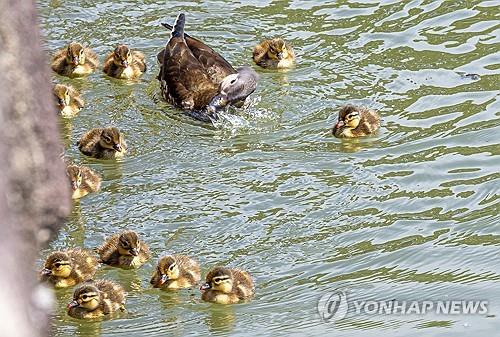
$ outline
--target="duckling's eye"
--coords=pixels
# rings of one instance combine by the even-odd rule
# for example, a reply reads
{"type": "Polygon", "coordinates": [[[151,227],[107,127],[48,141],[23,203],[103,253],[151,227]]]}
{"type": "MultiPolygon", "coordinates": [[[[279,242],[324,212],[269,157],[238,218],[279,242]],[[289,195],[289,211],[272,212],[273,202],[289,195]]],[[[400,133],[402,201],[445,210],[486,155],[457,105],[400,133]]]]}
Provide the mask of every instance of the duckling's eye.
{"type": "Polygon", "coordinates": [[[129,50],[127,53],[127,57],[130,57],[131,56],[131,52],[129,50]]]}
{"type": "Polygon", "coordinates": [[[121,245],[124,247],[128,247],[129,245],[127,241],[121,241],[121,245]]]}
{"type": "Polygon", "coordinates": [[[175,266],[175,264],[173,264],[169,267],[169,271],[173,271],[175,266]]]}
{"type": "Polygon", "coordinates": [[[87,295],[82,295],[82,298],[83,300],[87,300],[89,296],[87,295]]]}
{"type": "Polygon", "coordinates": [[[61,263],[58,262],[53,265],[57,268],[59,268],[61,265],[61,263]]]}
{"type": "Polygon", "coordinates": [[[83,49],[79,51],[81,52],[78,54],[83,55],[84,54],[84,50],[83,49]]]}
{"type": "Polygon", "coordinates": [[[65,93],[65,96],[69,96],[69,92],[68,89],[65,93]]]}
{"type": "Polygon", "coordinates": [[[111,143],[112,139],[108,136],[105,136],[103,137],[104,139],[107,143],[111,143]]]}

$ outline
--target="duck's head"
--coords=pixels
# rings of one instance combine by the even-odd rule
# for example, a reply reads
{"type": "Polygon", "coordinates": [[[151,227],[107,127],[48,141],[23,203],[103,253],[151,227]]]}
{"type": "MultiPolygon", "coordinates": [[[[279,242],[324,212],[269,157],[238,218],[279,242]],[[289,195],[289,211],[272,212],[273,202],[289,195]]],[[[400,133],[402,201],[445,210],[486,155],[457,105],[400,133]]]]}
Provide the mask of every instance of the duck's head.
{"type": "Polygon", "coordinates": [[[267,55],[270,59],[279,61],[283,59],[285,59],[289,57],[289,52],[285,41],[281,38],[275,38],[270,41],[269,46],[267,53],[267,55]]]}
{"type": "Polygon", "coordinates": [[[72,268],[72,262],[70,257],[67,253],[61,252],[54,252],[48,256],[44,265],[44,267],[41,272],[42,277],[54,276],[56,277],[67,278],[71,274],[72,268]]]}
{"type": "Polygon", "coordinates": [[[233,278],[231,273],[229,269],[222,267],[216,267],[207,274],[206,278],[206,282],[200,288],[200,290],[206,290],[210,289],[221,292],[226,293],[231,293],[233,286],[233,278]]]}
{"type": "Polygon", "coordinates": [[[109,128],[104,128],[101,134],[99,144],[104,148],[113,150],[118,152],[122,152],[123,150],[121,143],[122,145],[122,138],[119,130],[115,127],[107,127],[109,128]]]}
{"type": "Polygon", "coordinates": [[[73,191],[77,190],[80,186],[82,182],[82,175],[81,168],[78,166],[74,165],[70,165],[66,168],[66,172],[71,184],[72,189],[73,191]]]}
{"type": "Polygon", "coordinates": [[[101,298],[101,294],[98,288],[93,285],[89,284],[84,284],[76,289],[73,295],[73,299],[67,306],[68,310],[72,309],[77,307],[82,308],[88,311],[92,311],[98,308],[100,304],[101,298]]]}
{"type": "Polygon", "coordinates": [[[229,105],[241,106],[247,97],[255,91],[259,76],[251,67],[246,66],[238,68],[237,73],[229,75],[223,79],[219,88],[219,92],[211,101],[207,108],[209,113],[214,113],[229,105]]]}
{"type": "Polygon", "coordinates": [[[333,129],[334,134],[341,132],[346,129],[353,129],[357,128],[361,120],[361,114],[357,107],[350,105],[346,105],[340,110],[337,122],[333,129]]]}
{"type": "Polygon", "coordinates": [[[131,51],[128,46],[124,45],[118,45],[115,49],[113,55],[113,61],[116,66],[123,68],[127,68],[132,62],[132,56],[131,51]]]}
{"type": "Polygon", "coordinates": [[[157,287],[161,286],[170,280],[174,280],[178,279],[180,275],[180,271],[179,267],[176,262],[175,258],[172,256],[166,256],[161,258],[158,264],[156,273],[158,278],[155,281],[154,277],[150,282],[157,287]]]}
{"type": "Polygon", "coordinates": [[[60,84],[56,84],[53,89],[53,93],[55,97],[57,105],[61,110],[63,109],[70,104],[71,100],[70,92],[70,88],[65,85],[60,84]]]}
{"type": "Polygon", "coordinates": [[[133,231],[125,231],[120,234],[118,244],[118,251],[120,255],[138,256],[141,249],[138,235],[133,231]]]}
{"type": "Polygon", "coordinates": [[[71,64],[75,66],[82,65],[85,63],[85,53],[84,48],[80,43],[72,42],[67,46],[67,50],[66,57],[67,63],[71,64]]]}

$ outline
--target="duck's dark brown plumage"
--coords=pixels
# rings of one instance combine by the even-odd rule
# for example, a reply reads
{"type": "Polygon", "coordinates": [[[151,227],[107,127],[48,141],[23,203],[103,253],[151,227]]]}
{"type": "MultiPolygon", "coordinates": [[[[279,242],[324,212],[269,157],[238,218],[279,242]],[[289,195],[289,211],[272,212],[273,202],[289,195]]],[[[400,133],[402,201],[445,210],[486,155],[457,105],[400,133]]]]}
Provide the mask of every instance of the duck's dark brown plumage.
{"type": "Polygon", "coordinates": [[[171,36],[165,48],[157,55],[161,68],[158,77],[164,99],[182,109],[195,118],[205,121],[209,121],[216,117],[216,112],[229,105],[242,105],[247,96],[255,90],[258,76],[250,67],[243,67],[236,70],[221,56],[202,42],[184,34],[185,15],[180,13],[173,27],[165,24],[164,26],[172,29],[171,36]]]}
{"type": "MultiPolygon", "coordinates": [[[[183,34],[187,45],[194,57],[199,61],[210,78],[213,82],[218,84],[221,83],[224,78],[231,74],[237,73],[237,71],[219,54],[210,47],[199,40],[190,36],[186,33],[183,34]]],[[[163,62],[165,49],[162,49],[157,55],[157,59],[160,66],[163,62]]],[[[162,23],[163,26],[172,32],[173,27],[167,23],[162,23]]],[[[161,79],[162,74],[160,69],[160,73],[157,79],[161,79]]]]}

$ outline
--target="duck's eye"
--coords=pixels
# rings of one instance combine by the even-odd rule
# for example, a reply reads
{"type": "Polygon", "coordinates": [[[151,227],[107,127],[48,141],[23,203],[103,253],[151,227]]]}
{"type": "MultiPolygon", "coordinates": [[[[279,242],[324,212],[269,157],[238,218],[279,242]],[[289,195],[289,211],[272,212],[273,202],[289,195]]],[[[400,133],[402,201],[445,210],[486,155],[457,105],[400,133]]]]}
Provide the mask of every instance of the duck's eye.
{"type": "Polygon", "coordinates": [[[121,245],[124,247],[128,247],[129,245],[127,241],[121,241],[121,245]]]}
{"type": "Polygon", "coordinates": [[[84,50],[83,49],[79,51],[81,52],[79,54],[82,56],[84,54],[84,50]]]}
{"type": "Polygon", "coordinates": [[[236,81],[236,79],[232,79],[234,80],[231,80],[230,84],[234,84],[236,81]]]}
{"type": "Polygon", "coordinates": [[[69,96],[69,92],[68,89],[65,93],[65,96],[69,96]]]}
{"type": "Polygon", "coordinates": [[[127,57],[130,57],[131,56],[131,52],[129,50],[127,53],[127,57]]]}
{"type": "Polygon", "coordinates": [[[57,268],[59,268],[61,265],[61,263],[58,262],[53,265],[57,268]]]}
{"type": "Polygon", "coordinates": [[[89,296],[85,294],[85,295],[82,296],[83,301],[84,300],[86,300],[90,297],[89,296]]]}
{"type": "Polygon", "coordinates": [[[110,141],[112,141],[110,137],[106,136],[102,137],[104,138],[105,142],[110,143],[112,142],[110,141]]]}
{"type": "Polygon", "coordinates": [[[173,264],[169,267],[169,271],[173,271],[175,267],[175,264],[173,264]]]}

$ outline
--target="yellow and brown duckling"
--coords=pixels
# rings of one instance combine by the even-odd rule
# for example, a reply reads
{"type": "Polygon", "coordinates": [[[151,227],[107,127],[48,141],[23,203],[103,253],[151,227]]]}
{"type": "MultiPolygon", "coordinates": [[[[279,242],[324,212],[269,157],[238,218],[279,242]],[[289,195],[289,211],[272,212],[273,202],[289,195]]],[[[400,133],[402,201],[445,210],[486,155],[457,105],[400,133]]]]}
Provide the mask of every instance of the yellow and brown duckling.
{"type": "Polygon", "coordinates": [[[88,251],[78,248],[71,249],[62,251],[55,251],[48,256],[44,264],[44,268],[40,272],[40,277],[41,281],[47,282],[57,288],[70,287],[93,278],[98,266],[98,259],[88,251]]]}
{"type": "Polygon", "coordinates": [[[72,199],[78,199],[90,193],[97,192],[100,188],[101,178],[98,174],[88,167],[71,164],[67,166],[66,171],[68,177],[70,181],[72,189],[72,199]]]}
{"type": "Polygon", "coordinates": [[[133,79],[138,77],[147,70],[145,59],[145,55],[141,52],[131,50],[127,45],[118,45],[113,52],[108,54],[105,60],[103,70],[109,76],[121,79],[133,79]]]}
{"type": "Polygon", "coordinates": [[[150,257],[149,247],[145,243],[140,240],[138,235],[133,231],[125,231],[114,235],[107,239],[104,243],[98,250],[100,257],[100,261],[105,264],[126,269],[140,268],[150,257]]]}
{"type": "Polygon", "coordinates": [[[96,54],[91,49],[84,47],[79,43],[75,42],[71,42],[69,45],[57,51],[52,60],[51,67],[58,74],[70,77],[78,77],[87,75],[95,71],[98,65],[98,59],[96,54]]]}
{"type": "Polygon", "coordinates": [[[223,304],[232,304],[237,303],[241,300],[247,299],[254,295],[255,290],[253,281],[249,273],[238,269],[230,269],[222,267],[215,267],[206,275],[206,283],[199,288],[203,291],[202,298],[205,301],[223,304]]]}
{"type": "Polygon", "coordinates": [[[162,257],[159,261],[156,269],[150,281],[154,288],[171,289],[179,289],[192,287],[200,281],[200,267],[198,262],[187,256],[181,255],[170,255],[162,257]]]}
{"type": "Polygon", "coordinates": [[[334,126],[332,132],[335,137],[340,138],[353,138],[366,136],[373,133],[379,129],[380,125],[380,118],[376,111],[364,107],[360,107],[352,105],[346,105],[340,110],[337,122],[334,126]]]}
{"type": "Polygon", "coordinates": [[[120,310],[121,311],[125,310],[125,303],[126,293],[121,286],[111,281],[105,280],[99,280],[83,284],[76,289],[73,294],[73,300],[67,305],[68,313],[71,317],[85,319],[96,318],[111,314],[120,310]]]}
{"type": "Polygon", "coordinates": [[[98,159],[114,159],[123,157],[127,150],[127,145],[120,131],[115,127],[109,127],[105,128],[96,128],[89,131],[84,134],[77,143],[79,149],[83,154],[98,159]]]}
{"type": "Polygon", "coordinates": [[[53,89],[53,93],[55,97],[57,105],[59,109],[60,113],[63,117],[75,117],[84,106],[84,100],[80,96],[77,90],[75,90],[72,86],[60,84],[56,84],[53,89]]]}
{"type": "Polygon", "coordinates": [[[278,69],[289,68],[293,66],[295,61],[295,55],[293,50],[291,46],[281,38],[276,38],[263,41],[254,48],[253,53],[253,59],[256,64],[264,68],[278,69]]]}

